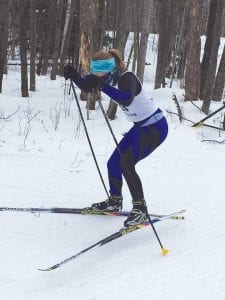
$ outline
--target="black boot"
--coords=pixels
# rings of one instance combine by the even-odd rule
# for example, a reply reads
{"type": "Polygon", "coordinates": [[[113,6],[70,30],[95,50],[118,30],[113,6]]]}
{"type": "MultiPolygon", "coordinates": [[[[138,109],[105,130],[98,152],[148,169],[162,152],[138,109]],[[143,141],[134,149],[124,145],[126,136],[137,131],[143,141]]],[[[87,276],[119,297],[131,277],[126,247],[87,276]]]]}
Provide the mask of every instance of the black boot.
{"type": "Polygon", "coordinates": [[[122,200],[123,200],[122,196],[110,196],[109,199],[107,199],[104,201],[92,204],[91,209],[95,210],[96,211],[113,211],[117,212],[121,210],[122,208],[122,200]]]}
{"type": "Polygon", "coordinates": [[[130,226],[134,226],[139,224],[144,223],[149,221],[147,215],[147,209],[146,205],[145,200],[141,200],[143,201],[133,201],[133,207],[128,217],[124,222],[124,226],[126,227],[130,226]]]}

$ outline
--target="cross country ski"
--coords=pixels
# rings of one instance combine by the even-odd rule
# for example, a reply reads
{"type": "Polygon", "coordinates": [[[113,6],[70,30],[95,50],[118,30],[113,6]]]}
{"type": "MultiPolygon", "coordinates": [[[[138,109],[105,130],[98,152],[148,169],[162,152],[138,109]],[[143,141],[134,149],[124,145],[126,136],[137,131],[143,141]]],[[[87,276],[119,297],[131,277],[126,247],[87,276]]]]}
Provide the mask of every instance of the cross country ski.
{"type": "MultiPolygon", "coordinates": [[[[43,268],[41,268],[37,270],[44,271],[51,271],[55,269],[59,268],[63,265],[72,261],[84,254],[100,247],[110,242],[130,233],[142,228],[144,228],[151,224],[148,222],[144,222],[146,223],[139,224],[134,226],[124,227],[120,229],[120,230],[110,235],[95,243],[75,254],[50,267],[41,269],[43,268]]],[[[178,212],[177,212],[166,215],[164,215],[160,217],[155,217],[151,220],[153,224],[154,223],[168,219],[172,218],[175,219],[182,219],[184,218],[181,214],[185,211],[183,210],[178,212]]]]}

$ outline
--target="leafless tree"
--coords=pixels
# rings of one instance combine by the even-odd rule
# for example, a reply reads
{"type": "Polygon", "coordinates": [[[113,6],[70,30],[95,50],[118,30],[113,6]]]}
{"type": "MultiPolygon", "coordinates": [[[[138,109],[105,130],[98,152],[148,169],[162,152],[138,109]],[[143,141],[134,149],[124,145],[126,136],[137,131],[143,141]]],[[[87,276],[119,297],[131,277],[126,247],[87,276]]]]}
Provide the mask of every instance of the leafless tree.
{"type": "Polygon", "coordinates": [[[200,83],[200,55],[201,43],[200,39],[201,31],[200,33],[201,27],[201,0],[189,0],[187,8],[190,14],[190,20],[187,44],[186,68],[185,73],[185,101],[189,100],[191,101],[199,99],[200,83]]]}
{"type": "Polygon", "coordinates": [[[0,18],[0,94],[2,91],[2,83],[4,70],[4,66],[6,62],[7,45],[8,45],[7,41],[8,35],[8,13],[9,5],[8,0],[3,0],[1,1],[0,18]]]}
{"type": "Polygon", "coordinates": [[[36,1],[34,0],[30,0],[30,91],[35,91],[36,89],[35,70],[36,48],[36,24],[35,5],[36,1]]]}
{"type": "Polygon", "coordinates": [[[207,26],[207,36],[205,46],[204,53],[201,65],[201,80],[200,95],[200,99],[203,100],[202,111],[208,114],[214,86],[217,63],[218,50],[220,42],[221,29],[222,11],[223,13],[224,0],[211,0],[210,4],[210,8],[208,21],[207,26]]]}
{"type": "Polygon", "coordinates": [[[218,70],[214,87],[212,99],[215,101],[221,101],[223,96],[223,93],[225,85],[225,45],[223,51],[223,53],[220,62],[218,70]]]}
{"type": "Polygon", "coordinates": [[[20,48],[21,68],[21,89],[22,97],[29,97],[28,86],[28,82],[27,63],[27,52],[28,48],[27,37],[27,24],[28,4],[29,6],[28,0],[21,0],[20,3],[20,9],[19,13],[20,19],[20,27],[19,42],[20,48]]]}

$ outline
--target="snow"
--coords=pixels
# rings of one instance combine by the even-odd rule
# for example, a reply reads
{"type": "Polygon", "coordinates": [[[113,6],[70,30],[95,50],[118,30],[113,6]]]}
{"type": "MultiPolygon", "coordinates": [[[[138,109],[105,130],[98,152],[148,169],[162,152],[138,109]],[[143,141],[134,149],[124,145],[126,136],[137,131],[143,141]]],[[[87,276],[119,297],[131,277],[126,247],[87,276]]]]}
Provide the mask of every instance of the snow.
{"type": "MultiPolygon", "coordinates": [[[[225,132],[203,127],[194,129],[188,121],[180,123],[177,116],[168,112],[178,112],[171,95],[176,94],[182,109],[183,115],[194,122],[198,121],[205,116],[193,104],[183,102],[182,92],[179,88],[153,90],[152,72],[155,65],[153,61],[151,66],[147,66],[145,86],[164,111],[169,123],[169,134],[165,143],[151,155],[137,165],[137,170],[142,179],[146,198],[150,212],[163,214],[186,209],[184,221],[167,220],[157,223],[155,227],[164,246],[170,250],[166,257],[162,256],[160,247],[150,227],[137,231],[84,255],[60,268],[51,272],[41,272],[37,269],[48,267],[78,252],[119,229],[123,223],[123,217],[89,216],[0,212],[0,300],[41,300],[76,299],[80,300],[151,299],[199,299],[225,299],[225,250],[224,219],[225,203],[224,198],[225,132]]],[[[64,81],[61,77],[54,81],[42,76],[37,78],[37,91],[27,99],[20,97],[20,77],[18,67],[12,67],[3,82],[3,92],[0,96],[0,185],[0,206],[19,207],[85,207],[94,202],[104,200],[106,196],[97,173],[79,116],[74,97],[67,94],[68,86],[64,91],[64,81]]],[[[85,102],[80,101],[90,136],[102,174],[107,184],[106,162],[114,148],[114,143],[98,106],[90,115],[90,120],[86,120],[85,102]]],[[[130,125],[119,110],[118,117],[111,124],[118,141],[130,125]]],[[[124,209],[131,210],[131,198],[126,184],[124,184],[124,209]]],[[[206,123],[218,126],[224,114],[219,113],[206,123]]],[[[222,103],[211,103],[211,111],[218,109],[222,103]]],[[[109,101],[104,95],[103,104],[106,109],[109,101]]],[[[196,102],[199,107],[202,103],[196,102]]]]}

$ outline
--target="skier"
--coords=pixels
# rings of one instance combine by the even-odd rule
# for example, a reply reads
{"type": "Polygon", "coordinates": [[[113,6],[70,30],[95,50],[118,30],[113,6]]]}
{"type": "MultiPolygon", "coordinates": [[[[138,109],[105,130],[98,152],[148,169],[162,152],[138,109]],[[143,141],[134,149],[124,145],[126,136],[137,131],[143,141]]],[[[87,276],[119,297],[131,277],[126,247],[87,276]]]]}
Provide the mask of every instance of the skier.
{"type": "Polygon", "coordinates": [[[98,89],[107,95],[115,101],[123,111],[129,121],[133,122],[133,126],[124,136],[112,154],[107,163],[109,184],[110,190],[109,189],[110,196],[108,200],[92,204],[91,209],[98,211],[118,211],[122,209],[122,175],[126,179],[132,198],[133,207],[128,217],[123,224],[126,226],[136,225],[148,221],[147,214],[147,208],[145,200],[141,181],[135,169],[136,163],[148,156],[166,139],[168,132],[168,125],[162,111],[158,108],[156,104],[143,89],[142,84],[136,75],[130,71],[125,71],[125,66],[119,53],[116,49],[112,49],[106,52],[95,53],[90,61],[90,74],[81,78],[76,70],[70,65],[66,65],[64,69],[64,78],[73,80],[78,87],[85,92],[91,92],[98,89]]]}

